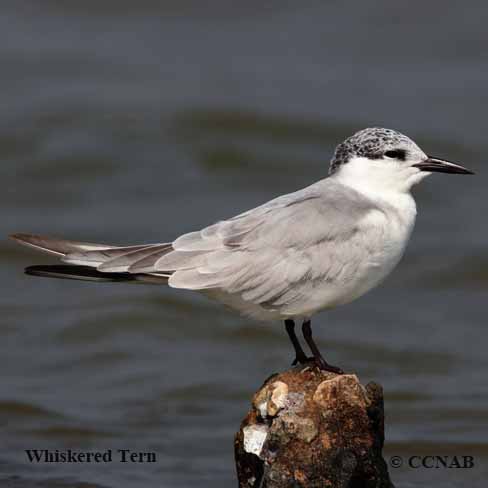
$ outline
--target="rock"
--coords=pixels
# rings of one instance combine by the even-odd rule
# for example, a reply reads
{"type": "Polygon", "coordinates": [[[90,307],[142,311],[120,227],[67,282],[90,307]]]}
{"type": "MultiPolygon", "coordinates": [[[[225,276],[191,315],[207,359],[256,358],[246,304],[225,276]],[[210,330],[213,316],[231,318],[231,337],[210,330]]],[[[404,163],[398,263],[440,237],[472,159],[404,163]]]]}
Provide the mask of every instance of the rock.
{"type": "Polygon", "coordinates": [[[384,437],[383,396],[381,386],[371,382],[364,388],[354,374],[337,375],[309,367],[296,367],[269,378],[254,395],[251,409],[245,417],[235,438],[235,454],[239,488],[393,488],[382,453],[384,437]]]}

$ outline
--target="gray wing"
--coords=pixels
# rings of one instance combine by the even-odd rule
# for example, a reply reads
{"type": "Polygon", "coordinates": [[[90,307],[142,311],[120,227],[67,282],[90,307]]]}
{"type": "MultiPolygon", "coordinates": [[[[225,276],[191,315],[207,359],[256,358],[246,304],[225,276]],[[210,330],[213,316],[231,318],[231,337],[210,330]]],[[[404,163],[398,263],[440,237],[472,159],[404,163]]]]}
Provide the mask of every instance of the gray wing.
{"type": "Polygon", "coordinates": [[[318,282],[334,280],[342,271],[345,264],[350,267],[359,263],[344,263],[348,256],[359,254],[351,252],[353,247],[362,245],[361,239],[357,238],[360,223],[373,206],[371,202],[357,192],[327,179],[298,192],[283,196],[228,220],[219,222],[200,231],[182,235],[171,244],[171,249],[155,247],[153,254],[146,250],[137,250],[130,254],[107,261],[97,267],[101,271],[125,271],[131,273],[154,273],[168,277],[170,287],[197,290],[208,290],[217,289],[230,294],[236,294],[246,300],[270,309],[290,309],[303,295],[307,295],[318,282]]]}
{"type": "Polygon", "coordinates": [[[198,231],[183,235],[171,243],[123,247],[71,242],[28,236],[15,236],[21,242],[59,255],[65,263],[95,268],[102,273],[127,273],[153,276],[168,282],[171,287],[195,290],[214,290],[235,295],[267,309],[292,312],[295,304],[312,295],[314,286],[353,276],[361,253],[353,249],[365,245],[359,231],[366,215],[375,208],[372,202],[353,190],[328,178],[300,191],[280,197],[228,220],[222,221],[198,231]]]}

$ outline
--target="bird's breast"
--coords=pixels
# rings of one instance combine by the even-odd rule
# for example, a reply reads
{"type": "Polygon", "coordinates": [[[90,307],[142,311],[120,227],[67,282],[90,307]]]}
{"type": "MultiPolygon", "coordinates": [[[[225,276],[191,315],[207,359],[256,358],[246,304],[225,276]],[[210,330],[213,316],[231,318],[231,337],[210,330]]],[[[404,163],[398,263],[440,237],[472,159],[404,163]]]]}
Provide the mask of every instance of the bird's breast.
{"type": "Polygon", "coordinates": [[[411,197],[395,206],[385,205],[381,209],[370,212],[362,223],[362,242],[358,244],[363,250],[363,259],[357,268],[355,277],[351,277],[351,283],[353,289],[348,301],[357,298],[382,282],[398,264],[402,257],[414,226],[416,215],[415,203],[411,197]]]}

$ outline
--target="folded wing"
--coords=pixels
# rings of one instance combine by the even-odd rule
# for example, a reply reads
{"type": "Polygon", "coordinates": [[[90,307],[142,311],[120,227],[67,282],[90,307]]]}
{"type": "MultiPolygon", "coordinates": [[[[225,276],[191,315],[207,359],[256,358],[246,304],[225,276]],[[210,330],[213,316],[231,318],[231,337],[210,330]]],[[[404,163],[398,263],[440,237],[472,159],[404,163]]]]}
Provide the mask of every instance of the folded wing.
{"type": "MultiPolygon", "coordinates": [[[[162,249],[127,264],[127,268],[116,268],[133,273],[157,273],[168,277],[169,285],[176,288],[209,291],[215,290],[234,295],[265,308],[276,310],[293,310],[294,304],[303,301],[303,297],[310,295],[317,283],[332,282],[340,276],[346,265],[350,273],[360,264],[349,257],[362,254],[354,252],[354,247],[362,245],[358,225],[371,209],[371,203],[354,191],[337,184],[324,180],[301,191],[281,197],[226,221],[219,222],[201,230],[183,235],[173,242],[170,249],[162,249]],[[348,208],[339,206],[345,201],[348,208]],[[349,192],[346,199],[342,192],[349,192]]],[[[104,263],[99,269],[108,269],[120,260],[104,263]]]]}
{"type": "Polygon", "coordinates": [[[123,277],[134,276],[167,281],[171,287],[193,290],[217,291],[221,294],[236,295],[241,299],[267,309],[292,313],[296,304],[311,296],[316,286],[325,282],[331,283],[343,276],[345,268],[351,276],[359,264],[354,257],[362,255],[354,249],[363,245],[360,229],[361,222],[373,207],[372,203],[360,194],[329,179],[325,179],[303,190],[277,198],[263,205],[228,220],[222,221],[198,231],[182,235],[173,242],[122,247],[78,242],[21,234],[12,236],[19,242],[59,256],[66,264],[83,267],[85,276],[103,279],[103,274],[121,273],[123,277]],[[89,272],[87,268],[95,268],[96,274],[89,272]]]}

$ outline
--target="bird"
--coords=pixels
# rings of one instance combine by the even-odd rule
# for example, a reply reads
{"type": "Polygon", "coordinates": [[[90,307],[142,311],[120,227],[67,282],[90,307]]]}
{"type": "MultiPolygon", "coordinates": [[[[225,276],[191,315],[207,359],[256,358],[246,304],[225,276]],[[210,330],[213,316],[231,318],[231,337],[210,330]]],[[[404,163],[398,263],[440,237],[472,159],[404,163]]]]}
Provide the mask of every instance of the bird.
{"type": "Polygon", "coordinates": [[[257,207],[199,230],[181,235],[171,242],[123,246],[81,242],[21,233],[10,235],[17,242],[58,257],[65,264],[28,266],[24,272],[29,275],[101,282],[125,282],[165,284],[173,288],[197,291],[247,316],[260,321],[278,321],[283,324],[295,351],[294,365],[310,365],[332,373],[343,374],[343,370],[327,362],[314,341],[311,324],[312,317],[318,312],[350,303],[381,283],[397,265],[403,255],[415,223],[417,211],[411,189],[431,173],[475,174],[463,166],[427,155],[412,139],[393,129],[374,127],[360,130],[336,146],[326,177],[300,190],[277,197],[257,207]],[[295,332],[295,322],[302,322],[302,335],[312,354],[307,357],[295,332]]]}

